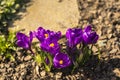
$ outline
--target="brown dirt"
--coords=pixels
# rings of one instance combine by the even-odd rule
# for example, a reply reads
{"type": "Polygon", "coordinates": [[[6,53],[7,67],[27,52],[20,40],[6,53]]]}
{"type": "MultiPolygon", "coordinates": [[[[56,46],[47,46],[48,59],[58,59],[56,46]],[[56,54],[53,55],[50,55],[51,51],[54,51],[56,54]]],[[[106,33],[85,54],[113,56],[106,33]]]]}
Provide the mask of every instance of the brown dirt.
{"type": "MultiPolygon", "coordinates": [[[[79,25],[78,23],[77,27],[83,27],[88,24],[92,24],[94,29],[95,30],[96,30],[100,37],[98,42],[97,44],[99,45],[101,52],[100,60],[99,60],[94,56],[83,66],[79,67],[73,74],[70,74],[69,70],[61,70],[63,71],[58,70],[54,70],[49,73],[44,70],[42,66],[36,64],[32,59],[33,58],[28,57],[28,54],[24,53],[19,53],[19,50],[17,54],[13,55],[16,56],[16,61],[14,62],[9,62],[3,58],[3,61],[0,62],[0,79],[3,80],[47,80],[45,79],[54,80],[120,80],[120,0],[77,0],[80,15],[79,20],[79,25]]],[[[97,54],[97,50],[94,46],[94,53],[97,54]]],[[[59,3],[61,4],[65,1],[63,0],[59,3]]]]}

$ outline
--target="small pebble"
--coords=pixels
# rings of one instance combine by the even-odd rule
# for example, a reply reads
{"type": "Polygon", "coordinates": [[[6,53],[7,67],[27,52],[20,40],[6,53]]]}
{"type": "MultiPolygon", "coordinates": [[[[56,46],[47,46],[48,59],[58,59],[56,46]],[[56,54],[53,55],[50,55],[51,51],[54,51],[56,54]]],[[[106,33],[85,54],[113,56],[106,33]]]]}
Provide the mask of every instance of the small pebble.
{"type": "Polygon", "coordinates": [[[62,77],[62,73],[60,72],[59,71],[56,75],[56,80],[61,78],[62,77]]]}
{"type": "Polygon", "coordinates": [[[20,68],[24,68],[25,66],[25,64],[21,64],[20,67],[20,68]]]}
{"type": "Polygon", "coordinates": [[[117,51],[117,49],[113,49],[109,52],[112,53],[114,53],[114,55],[117,51]]]}
{"type": "Polygon", "coordinates": [[[29,55],[25,57],[24,60],[25,61],[29,61],[32,57],[29,55]]]}
{"type": "Polygon", "coordinates": [[[35,70],[36,74],[39,75],[39,67],[37,66],[36,65],[35,70]]]}

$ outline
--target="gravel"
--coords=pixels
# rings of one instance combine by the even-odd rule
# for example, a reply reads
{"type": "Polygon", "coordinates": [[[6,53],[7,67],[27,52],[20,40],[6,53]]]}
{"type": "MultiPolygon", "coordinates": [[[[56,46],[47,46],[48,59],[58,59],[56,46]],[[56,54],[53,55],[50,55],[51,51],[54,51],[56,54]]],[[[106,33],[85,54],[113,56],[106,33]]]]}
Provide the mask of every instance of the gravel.
{"type": "MultiPolygon", "coordinates": [[[[0,61],[0,80],[47,80],[45,79],[50,80],[120,80],[120,0],[77,0],[78,4],[78,7],[80,15],[79,19],[79,23],[77,27],[81,27],[91,24],[96,32],[98,33],[100,37],[98,42],[97,43],[100,49],[100,59],[96,58],[96,56],[91,57],[91,59],[84,65],[86,66],[82,66],[75,70],[75,71],[72,75],[69,71],[71,70],[52,70],[51,72],[47,72],[44,70],[42,65],[37,65],[31,57],[30,55],[26,55],[22,54],[18,51],[16,57],[15,55],[16,59],[14,62],[2,59],[4,60],[0,61]]],[[[94,52],[97,52],[98,49],[95,47],[93,48],[94,52]]],[[[61,4],[63,0],[61,0],[61,4]]]]}

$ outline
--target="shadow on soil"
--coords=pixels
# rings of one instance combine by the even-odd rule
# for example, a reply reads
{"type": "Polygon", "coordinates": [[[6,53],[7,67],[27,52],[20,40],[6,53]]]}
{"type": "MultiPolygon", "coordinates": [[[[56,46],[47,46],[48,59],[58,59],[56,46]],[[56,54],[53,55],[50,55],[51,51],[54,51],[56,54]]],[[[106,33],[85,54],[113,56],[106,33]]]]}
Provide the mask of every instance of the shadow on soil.
{"type": "Polygon", "coordinates": [[[21,7],[15,15],[13,20],[9,22],[8,26],[10,27],[13,26],[14,21],[19,19],[20,21],[24,16],[21,15],[26,12],[27,12],[26,8],[32,5],[32,0],[22,0],[24,1],[20,4],[23,5],[21,7]],[[20,13],[20,14],[19,15],[19,13],[20,13]]]}
{"type": "Polygon", "coordinates": [[[118,77],[117,73],[114,73],[115,68],[116,69],[119,69],[120,67],[120,59],[118,58],[114,58],[116,59],[110,59],[106,61],[104,61],[104,60],[99,62],[95,60],[91,60],[88,64],[85,65],[85,67],[83,67],[83,72],[80,72],[84,74],[82,75],[84,75],[82,79],[85,80],[89,79],[92,80],[120,80],[120,74],[118,77]]]}
{"type": "Polygon", "coordinates": [[[64,74],[62,74],[62,79],[66,79],[64,78],[69,75],[69,76],[73,76],[77,74],[78,72],[80,75],[79,80],[89,80],[87,79],[92,80],[120,80],[120,74],[119,76],[120,72],[119,70],[120,68],[120,60],[119,58],[111,59],[104,61],[106,60],[97,60],[99,59],[95,56],[94,55],[91,59],[91,60],[88,61],[85,65],[86,66],[82,66],[76,69],[74,73],[72,75],[70,71],[72,70],[69,69],[65,69],[60,71],[64,74]],[[117,69],[118,69],[118,73],[117,70],[115,73],[114,70],[117,69]]]}
{"type": "Polygon", "coordinates": [[[16,13],[11,15],[12,18],[9,20],[7,20],[7,22],[6,26],[5,26],[0,29],[0,33],[3,34],[7,35],[9,32],[8,28],[12,26],[13,26],[14,21],[19,19],[19,20],[23,18],[21,14],[17,14],[20,13],[24,13],[28,10],[25,9],[30,6],[31,6],[31,4],[32,0],[22,0],[20,3],[20,9],[18,9],[16,13]]]}

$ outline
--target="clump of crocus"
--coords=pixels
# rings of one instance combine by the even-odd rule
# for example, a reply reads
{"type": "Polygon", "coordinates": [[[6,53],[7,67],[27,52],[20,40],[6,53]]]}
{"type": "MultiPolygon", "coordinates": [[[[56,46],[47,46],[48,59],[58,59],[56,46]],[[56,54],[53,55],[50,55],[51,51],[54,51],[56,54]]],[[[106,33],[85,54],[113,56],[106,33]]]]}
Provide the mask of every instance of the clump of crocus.
{"type": "Polygon", "coordinates": [[[56,53],[60,51],[60,47],[58,43],[58,41],[61,37],[61,32],[60,31],[56,32],[44,29],[41,27],[39,27],[35,33],[36,37],[40,42],[40,45],[41,49],[49,53],[53,56],[55,56],[56,53]]]}
{"type": "Polygon", "coordinates": [[[67,48],[63,53],[61,49],[63,48],[59,45],[59,41],[61,37],[61,33],[60,31],[56,32],[49,30],[43,29],[45,28],[40,27],[35,31],[34,32],[30,32],[29,37],[22,33],[20,33],[18,32],[16,36],[17,36],[17,45],[26,49],[31,50],[31,45],[33,37],[35,37],[39,40],[40,44],[39,50],[40,49],[41,53],[37,53],[35,54],[39,54],[39,58],[42,58],[38,61],[42,61],[40,60],[43,59],[42,62],[44,63],[45,67],[48,71],[50,70],[51,66],[54,66],[54,68],[59,68],[57,69],[65,68],[71,66],[73,66],[73,69],[82,64],[81,62],[86,62],[86,61],[90,56],[92,52],[91,48],[89,48],[90,43],[91,44],[95,44],[97,42],[98,38],[98,36],[96,32],[92,30],[91,26],[87,26],[86,28],[82,30],[81,28],[75,28],[73,29],[69,28],[66,32],[66,36],[67,42],[65,42],[67,47],[65,48],[67,48]],[[78,45],[79,43],[79,47],[77,47],[78,45]]]}

